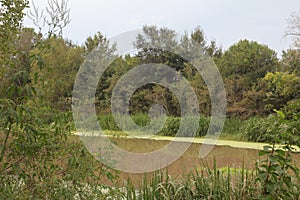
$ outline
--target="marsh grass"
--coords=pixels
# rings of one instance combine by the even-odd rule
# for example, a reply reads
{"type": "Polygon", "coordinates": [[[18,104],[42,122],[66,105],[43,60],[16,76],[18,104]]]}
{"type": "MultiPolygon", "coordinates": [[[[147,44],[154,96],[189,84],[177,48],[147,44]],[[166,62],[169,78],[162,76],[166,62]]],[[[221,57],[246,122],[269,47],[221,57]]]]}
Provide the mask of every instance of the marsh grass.
{"type": "MultiPolygon", "coordinates": [[[[180,126],[181,121],[181,117],[177,117],[167,116],[165,123],[161,123],[164,119],[163,117],[159,117],[153,118],[154,122],[149,131],[153,134],[164,136],[175,136],[180,126]]],[[[140,132],[133,125],[131,128],[131,120],[138,126],[142,128],[150,124],[151,120],[147,114],[138,114],[130,116],[121,115],[116,113],[116,116],[121,123],[126,126],[126,130],[131,132],[140,132]]],[[[122,127],[119,127],[113,115],[109,114],[110,115],[102,115],[98,116],[98,121],[103,130],[117,131],[118,134],[124,130],[122,127]]],[[[195,135],[196,137],[200,137],[205,135],[209,126],[209,118],[203,117],[199,117],[199,127],[195,135]]],[[[189,130],[183,130],[185,136],[189,136],[190,132],[189,130]]],[[[192,118],[194,116],[189,116],[192,118]]]]}
{"type": "MultiPolygon", "coordinates": [[[[124,184],[114,190],[110,187],[109,192],[105,194],[106,199],[130,199],[134,200],[145,199],[222,199],[288,199],[299,200],[300,194],[300,178],[291,177],[289,170],[284,169],[294,169],[296,175],[300,173],[297,167],[291,168],[293,163],[290,157],[286,158],[280,154],[273,155],[269,149],[260,152],[258,156],[264,156],[262,161],[257,162],[255,166],[250,170],[246,168],[244,164],[238,168],[224,167],[226,168],[218,168],[215,159],[211,167],[206,163],[187,174],[179,177],[172,177],[167,170],[156,172],[150,176],[145,175],[139,186],[135,184],[128,178],[124,184]],[[281,186],[286,184],[286,188],[281,186]]],[[[249,136],[250,131],[248,131],[247,127],[254,131],[254,135],[262,131],[252,129],[258,127],[263,128],[267,127],[262,125],[254,126],[257,122],[264,122],[262,118],[257,117],[246,120],[235,119],[237,118],[226,119],[221,137],[222,139],[247,140],[253,140],[249,136]]],[[[179,118],[173,117],[168,117],[166,123],[169,127],[164,127],[163,131],[158,134],[163,135],[171,136],[178,125],[179,118]]],[[[105,122],[107,130],[113,130],[120,131],[114,124],[112,116],[105,116],[104,119],[100,117],[100,123],[105,122]]],[[[149,118],[141,115],[139,116],[133,116],[133,120],[139,125],[144,126],[149,123],[149,118]]],[[[209,122],[208,118],[202,117],[199,121],[199,130],[206,130],[209,122]]],[[[199,138],[203,134],[197,134],[199,138]]],[[[283,150],[278,151],[283,153],[283,150]]]]}
{"type": "Polygon", "coordinates": [[[169,175],[167,170],[163,171],[155,172],[149,181],[149,177],[145,175],[142,185],[139,187],[134,187],[132,183],[128,179],[126,186],[126,199],[133,199],[131,200],[140,199],[184,199],[259,199],[259,185],[255,183],[256,174],[255,170],[247,170],[243,165],[241,169],[233,168],[226,168],[218,169],[215,161],[211,169],[205,162],[201,168],[197,168],[185,176],[178,179],[174,179],[169,175]]]}
{"type": "MultiPolygon", "coordinates": [[[[225,140],[246,141],[250,140],[246,132],[245,134],[246,127],[253,127],[252,123],[254,122],[252,118],[246,120],[242,120],[238,118],[227,118],[225,121],[220,138],[225,140]]],[[[117,124],[114,119],[113,115],[109,114],[107,115],[102,115],[98,116],[98,120],[99,124],[105,132],[105,134],[118,136],[116,135],[124,136],[129,135],[123,131],[117,124]]],[[[179,128],[180,124],[180,117],[168,116],[162,129],[154,134],[162,136],[175,136],[179,128]]],[[[194,137],[200,137],[200,138],[205,136],[209,127],[210,118],[205,116],[199,116],[199,126],[197,131],[194,137]]],[[[150,118],[146,113],[141,113],[130,116],[132,121],[136,123],[139,126],[144,127],[150,124],[150,118]]],[[[129,118],[124,116],[118,116],[119,120],[120,118],[124,124],[129,124],[128,122],[129,118]]],[[[260,118],[254,118],[257,120],[260,118]]],[[[128,127],[129,130],[131,127],[128,127]]]]}

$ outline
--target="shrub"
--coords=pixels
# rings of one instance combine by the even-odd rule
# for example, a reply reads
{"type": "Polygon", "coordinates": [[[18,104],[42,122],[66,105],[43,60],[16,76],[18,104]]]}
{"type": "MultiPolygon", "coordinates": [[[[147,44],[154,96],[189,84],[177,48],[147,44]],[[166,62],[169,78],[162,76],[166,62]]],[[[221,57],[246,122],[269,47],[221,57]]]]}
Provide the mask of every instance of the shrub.
{"type": "Polygon", "coordinates": [[[243,135],[245,135],[248,141],[257,142],[266,142],[270,141],[271,138],[268,135],[269,130],[272,124],[275,121],[273,116],[272,115],[267,118],[257,117],[255,117],[251,118],[246,121],[244,126],[243,129],[243,135]]]}
{"type": "Polygon", "coordinates": [[[277,115],[273,115],[274,123],[269,125],[270,129],[268,131],[266,135],[269,137],[270,145],[264,146],[264,149],[258,154],[261,156],[265,156],[264,159],[257,163],[257,167],[258,175],[256,179],[257,182],[261,183],[262,187],[262,193],[264,198],[273,199],[299,199],[300,195],[300,175],[299,177],[300,170],[294,162],[291,154],[295,151],[294,147],[291,145],[296,145],[300,148],[299,125],[299,119],[296,114],[295,117],[289,120],[285,118],[286,116],[284,112],[275,110],[276,114],[277,115]]]}
{"type": "Polygon", "coordinates": [[[242,130],[242,128],[244,125],[244,121],[239,118],[226,118],[223,128],[222,133],[230,135],[241,134],[242,130]]]}

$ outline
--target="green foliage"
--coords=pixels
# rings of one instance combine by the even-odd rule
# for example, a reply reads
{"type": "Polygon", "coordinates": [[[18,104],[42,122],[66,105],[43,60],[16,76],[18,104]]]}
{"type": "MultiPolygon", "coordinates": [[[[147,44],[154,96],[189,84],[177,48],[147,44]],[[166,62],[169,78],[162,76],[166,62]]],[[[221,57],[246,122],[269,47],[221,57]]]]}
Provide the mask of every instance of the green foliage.
{"type": "Polygon", "coordinates": [[[278,64],[278,60],[275,52],[268,47],[264,45],[259,44],[254,41],[242,40],[231,46],[223,55],[222,58],[222,66],[221,70],[224,73],[225,77],[231,77],[229,76],[235,77],[239,76],[244,77],[246,74],[251,80],[249,81],[254,81],[259,78],[263,77],[267,71],[275,70],[278,64]]]}
{"type": "Polygon", "coordinates": [[[266,142],[280,144],[292,144],[297,145],[300,140],[300,129],[299,114],[299,110],[300,106],[299,101],[297,101],[285,107],[282,110],[276,111],[276,115],[271,115],[267,118],[255,117],[250,119],[246,121],[246,125],[243,129],[243,132],[249,141],[260,142],[266,142]]]}
{"type": "MultiPolygon", "coordinates": [[[[257,84],[247,91],[245,91],[239,98],[242,100],[234,99],[235,103],[228,108],[229,115],[242,116],[240,117],[246,118],[251,116],[255,116],[259,115],[261,116],[265,116],[272,113],[274,109],[280,109],[284,107],[289,101],[295,100],[299,98],[300,80],[298,76],[294,73],[282,72],[268,72],[263,78],[258,80],[257,84]]],[[[229,89],[229,97],[234,95],[229,89]]],[[[229,83],[232,84],[232,82],[229,83]]]]}
{"type": "Polygon", "coordinates": [[[258,185],[254,183],[255,177],[255,171],[251,171],[244,168],[238,169],[227,168],[225,169],[217,169],[215,161],[213,167],[204,164],[203,168],[194,171],[187,175],[183,175],[180,180],[174,179],[166,172],[156,172],[149,181],[146,175],[140,188],[135,188],[130,181],[127,182],[125,194],[127,199],[200,199],[259,199],[261,196],[258,185]]]}
{"type": "MultiPolygon", "coordinates": [[[[255,98],[252,100],[247,99],[252,96],[253,92],[249,94],[254,86],[256,86],[261,78],[264,77],[267,72],[275,71],[279,64],[275,51],[271,50],[269,47],[260,44],[254,41],[242,40],[231,46],[228,50],[224,52],[218,64],[225,80],[225,86],[227,94],[228,108],[228,115],[233,116],[237,116],[248,117],[253,115],[257,113],[261,114],[257,112],[261,108],[255,108],[255,105],[260,105],[263,98],[255,98]]],[[[257,97],[258,95],[254,95],[257,97]]]]}
{"type": "Polygon", "coordinates": [[[239,118],[226,118],[224,124],[221,135],[220,134],[220,139],[232,140],[237,141],[246,141],[247,139],[246,137],[243,133],[243,131],[247,125],[247,122],[252,119],[244,120],[243,120],[239,118]]]}
{"type": "MultiPolygon", "coordinates": [[[[180,117],[167,117],[166,121],[163,127],[157,134],[163,136],[176,136],[176,132],[177,133],[181,123],[182,123],[180,117]]],[[[103,130],[119,131],[123,131],[118,126],[115,121],[112,115],[100,115],[98,118],[99,123],[103,130]]],[[[210,118],[208,118],[203,116],[198,119],[199,125],[197,132],[195,133],[195,137],[201,137],[206,135],[207,133],[210,121],[210,118]]],[[[138,125],[142,127],[150,124],[150,119],[148,115],[146,114],[136,114],[138,115],[134,115],[130,116],[134,122],[138,125]]],[[[129,117],[123,116],[122,116],[117,117],[122,120],[122,123],[126,124],[130,124],[126,121],[130,120],[129,117]]],[[[181,130],[185,135],[183,136],[187,136],[190,134],[189,129],[185,130],[181,130]]],[[[154,117],[154,120],[163,120],[159,118],[155,119],[154,117]]],[[[192,117],[194,116],[189,116],[192,117]]],[[[158,128],[160,127],[155,127],[158,128]]]]}
{"type": "MultiPolygon", "coordinates": [[[[63,16],[68,15],[63,1],[61,5],[56,1],[50,2],[51,8],[46,11],[54,21],[48,23],[50,27],[47,39],[42,39],[40,34],[35,34],[32,29],[20,29],[24,9],[27,5],[27,1],[14,1],[1,1],[0,29],[1,27],[0,60],[1,69],[0,78],[1,82],[0,109],[0,199],[71,199],[77,197],[87,199],[99,197],[98,183],[104,178],[112,182],[115,176],[106,168],[95,160],[83,147],[78,141],[72,141],[71,130],[71,113],[58,112],[49,104],[45,106],[38,103],[35,98],[48,98],[40,90],[45,89],[37,85],[47,82],[43,80],[46,70],[50,71],[48,63],[44,63],[43,56],[51,50],[56,50],[53,43],[48,43],[47,40],[54,40],[55,31],[60,31],[62,23],[57,21],[60,11],[63,16]],[[91,181],[90,190],[86,191],[86,184],[91,181]]],[[[66,57],[75,62],[76,56],[72,57],[70,52],[66,57]]],[[[73,51],[65,46],[66,52],[73,51]]],[[[61,65],[61,59],[56,65],[61,65]]],[[[61,84],[53,87],[63,87],[61,84]]],[[[61,42],[62,46],[67,43],[61,42]]],[[[58,93],[57,97],[63,95],[58,93]]]]}
{"type": "Polygon", "coordinates": [[[1,53],[0,55],[1,65],[5,63],[6,65],[9,60],[11,59],[8,57],[14,54],[16,49],[15,48],[14,43],[12,43],[12,40],[16,38],[16,35],[21,27],[21,23],[25,14],[24,13],[24,9],[29,6],[28,5],[28,1],[26,0],[1,0],[0,3],[1,10],[0,21],[0,49],[1,53]]]}
{"type": "Polygon", "coordinates": [[[289,101],[293,99],[295,99],[299,98],[300,82],[300,77],[295,74],[291,74],[280,72],[277,72],[273,73],[267,73],[263,79],[262,80],[262,86],[261,86],[266,92],[265,104],[267,109],[274,108],[279,109],[289,101]]]}
{"type": "MultiPolygon", "coordinates": [[[[143,26],[143,34],[138,35],[136,39],[135,45],[138,50],[136,57],[139,60],[140,64],[149,63],[158,63],[166,65],[176,70],[178,75],[182,75],[189,81],[195,92],[199,100],[200,109],[208,116],[210,112],[210,102],[209,93],[205,83],[199,72],[197,70],[188,60],[199,60],[206,56],[211,56],[215,59],[219,58],[222,54],[222,50],[216,46],[216,42],[212,41],[210,45],[205,37],[203,30],[197,27],[190,35],[186,34],[180,38],[175,34],[175,31],[165,28],[159,28],[155,26],[143,26]],[[201,55],[192,55],[198,53],[201,55]]],[[[139,111],[144,112],[148,110],[144,108],[149,108],[149,103],[152,104],[158,103],[164,106],[168,114],[174,116],[180,116],[180,108],[178,104],[178,99],[166,88],[156,85],[148,85],[137,92],[132,102],[135,105],[137,104],[141,106],[133,106],[135,108],[139,108],[144,107],[139,111]],[[144,101],[146,106],[142,107],[144,101]]]]}
{"type": "Polygon", "coordinates": [[[291,120],[293,122],[297,122],[300,118],[300,99],[294,99],[290,101],[289,101],[286,106],[285,105],[282,109],[282,112],[286,113],[285,114],[285,116],[287,120],[291,120]]]}
{"type": "Polygon", "coordinates": [[[283,51],[282,56],[282,71],[287,71],[289,73],[294,73],[300,76],[300,50],[298,49],[288,49],[287,51],[283,51]]]}
{"type": "Polygon", "coordinates": [[[273,145],[264,146],[264,150],[260,151],[259,155],[265,157],[257,163],[257,167],[258,173],[256,178],[256,182],[259,182],[262,186],[262,197],[268,199],[299,199],[300,195],[300,180],[299,173],[300,171],[293,161],[291,153],[292,153],[292,149],[289,145],[283,146],[283,149],[276,148],[274,142],[273,145]]]}
{"type": "Polygon", "coordinates": [[[93,37],[89,36],[86,40],[84,44],[85,51],[88,53],[89,53],[93,50],[101,45],[106,44],[108,41],[106,37],[101,34],[101,32],[96,33],[93,37]]]}
{"type": "Polygon", "coordinates": [[[0,98],[4,96],[7,92],[7,88],[12,86],[10,84],[18,84],[17,80],[22,79],[18,77],[25,75],[24,74],[25,72],[20,70],[18,74],[15,72],[18,72],[18,67],[20,67],[19,57],[17,53],[18,49],[18,42],[16,42],[18,39],[18,34],[21,27],[21,22],[24,16],[24,10],[28,5],[28,1],[24,0],[0,0],[0,6],[1,10],[0,11],[0,83],[1,81],[0,90],[0,98]]]}
{"type": "MultiPolygon", "coordinates": [[[[267,118],[254,117],[244,121],[238,118],[230,118],[225,123],[223,133],[251,141],[270,142],[260,153],[262,160],[258,162],[255,171],[250,172],[243,167],[241,170],[221,170],[207,166],[180,180],[173,180],[168,174],[156,173],[149,183],[146,178],[141,188],[136,188],[128,181],[125,189],[106,186],[103,181],[116,185],[117,175],[94,159],[70,132],[73,127],[71,113],[65,112],[69,110],[74,77],[82,61],[93,49],[103,47],[108,55],[115,53],[115,46],[109,47],[109,41],[99,32],[86,40],[84,46],[78,46],[69,41],[62,39],[62,29],[69,21],[65,2],[51,1],[47,10],[48,17],[42,16],[50,27],[47,34],[35,33],[33,29],[21,28],[25,8],[29,5],[27,0],[0,0],[0,121],[0,199],[149,199],[277,199],[299,199],[300,184],[299,170],[293,162],[293,145],[299,145],[300,131],[299,70],[299,50],[289,50],[284,53],[280,64],[274,51],[263,45],[245,40],[240,41],[232,46],[223,54],[214,41],[208,43],[201,28],[196,28],[191,35],[185,35],[180,42],[175,40],[175,32],[165,28],[159,29],[154,26],[144,28],[144,32],[151,42],[139,35],[136,42],[139,53],[135,56],[118,57],[104,73],[100,80],[96,95],[96,105],[101,113],[110,113],[111,94],[120,77],[134,67],[144,63],[162,63],[170,66],[186,77],[192,86],[199,100],[200,109],[207,115],[199,118],[199,128],[195,136],[200,137],[206,135],[210,121],[210,103],[208,89],[198,72],[184,59],[171,52],[153,48],[142,48],[146,44],[159,44],[177,51],[183,46],[193,51],[192,39],[199,43],[205,54],[212,56],[220,67],[225,79],[228,96],[228,101],[230,114],[245,118],[254,115],[264,115],[276,107],[276,115],[272,115],[267,118]]],[[[175,136],[181,123],[180,112],[178,101],[168,89],[154,84],[149,84],[134,93],[130,103],[130,112],[133,113],[132,120],[141,127],[149,125],[150,119],[148,115],[137,113],[148,111],[152,104],[162,104],[169,115],[164,126],[158,135],[175,136]]],[[[105,130],[120,131],[111,115],[99,115],[99,123],[105,130]]],[[[119,116],[126,124],[130,118],[119,116]]],[[[185,127],[184,133],[188,136],[189,128],[185,127]]],[[[298,20],[291,24],[299,24],[298,20]]]]}
{"type": "MultiPolygon", "coordinates": [[[[35,62],[31,67],[30,76],[32,80],[36,80],[32,84],[35,88],[39,95],[36,96],[35,102],[43,106],[50,106],[55,109],[63,111],[69,111],[71,108],[71,99],[73,87],[73,83],[75,79],[78,70],[80,66],[83,61],[83,55],[84,53],[83,48],[74,46],[61,38],[52,37],[41,42],[45,43],[51,47],[39,54],[39,62],[35,62]]],[[[40,50],[37,48],[32,50],[31,54],[36,55],[40,50]]]]}
{"type": "Polygon", "coordinates": [[[253,117],[247,120],[244,127],[243,128],[243,133],[246,137],[248,141],[259,142],[266,142],[270,141],[271,138],[272,140],[272,136],[268,135],[269,128],[275,121],[274,117],[273,116],[269,116],[268,118],[257,117],[253,117]]]}
{"type": "Polygon", "coordinates": [[[271,130],[268,134],[270,138],[271,145],[265,146],[264,150],[260,151],[259,155],[266,157],[257,163],[258,177],[257,175],[256,181],[262,184],[263,189],[262,194],[266,197],[270,198],[293,199],[299,199],[300,195],[300,175],[299,177],[300,170],[298,166],[294,163],[292,155],[294,151],[293,145],[300,146],[300,134],[300,125],[298,117],[294,118],[298,121],[296,123],[292,120],[287,120],[284,112],[275,110],[277,115],[275,115],[275,122],[271,130]],[[275,145],[279,145],[280,149],[279,147],[275,145]]]}

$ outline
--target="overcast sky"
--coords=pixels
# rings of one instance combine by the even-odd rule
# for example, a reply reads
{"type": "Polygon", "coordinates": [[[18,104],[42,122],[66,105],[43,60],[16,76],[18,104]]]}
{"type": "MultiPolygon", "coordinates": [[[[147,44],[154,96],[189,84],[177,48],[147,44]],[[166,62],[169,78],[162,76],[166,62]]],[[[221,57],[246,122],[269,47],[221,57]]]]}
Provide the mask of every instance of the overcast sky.
{"type": "MultiPolygon", "coordinates": [[[[190,32],[199,25],[202,28],[209,40],[214,40],[225,49],[241,39],[255,40],[266,45],[280,53],[291,46],[292,42],[288,39],[284,37],[287,25],[287,19],[291,13],[300,11],[300,0],[189,0],[180,1],[176,0],[149,0],[145,1],[139,0],[69,0],[68,4],[71,11],[70,16],[72,21],[64,31],[64,36],[78,44],[82,44],[88,36],[92,35],[99,31],[109,38],[123,32],[141,28],[145,25],[156,25],[159,27],[167,27],[176,31],[179,33],[190,32]]],[[[38,7],[43,8],[47,5],[47,0],[33,0],[38,7]]],[[[25,19],[25,26],[32,26],[29,19],[25,19]]]]}

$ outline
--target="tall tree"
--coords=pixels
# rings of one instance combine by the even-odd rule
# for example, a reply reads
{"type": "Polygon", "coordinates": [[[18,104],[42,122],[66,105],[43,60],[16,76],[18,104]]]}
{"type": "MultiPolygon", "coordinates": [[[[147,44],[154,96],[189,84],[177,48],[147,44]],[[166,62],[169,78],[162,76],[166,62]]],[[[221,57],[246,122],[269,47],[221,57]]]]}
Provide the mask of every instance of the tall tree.
{"type": "Polygon", "coordinates": [[[93,35],[95,36],[89,36],[84,43],[84,47],[86,52],[89,53],[97,47],[101,46],[100,45],[104,46],[102,45],[109,45],[107,38],[100,32],[97,32],[97,33],[93,35]]]}
{"type": "Polygon", "coordinates": [[[194,30],[191,34],[191,40],[198,43],[202,48],[205,54],[206,54],[214,58],[219,58],[222,54],[222,50],[219,46],[218,48],[216,41],[211,41],[209,42],[206,37],[203,30],[199,27],[198,27],[194,29],[194,30]]]}
{"type": "Polygon", "coordinates": [[[0,90],[0,97],[7,96],[7,88],[11,88],[14,87],[14,81],[18,78],[16,72],[19,70],[17,69],[19,65],[17,56],[18,48],[18,39],[22,21],[24,16],[24,10],[28,5],[28,0],[1,0],[0,3],[0,83],[1,81],[0,90]]]}
{"type": "Polygon", "coordinates": [[[245,39],[240,41],[233,45],[223,54],[222,59],[221,65],[220,67],[225,77],[228,78],[239,76],[243,77],[247,76],[253,80],[251,80],[254,84],[257,79],[262,77],[269,71],[274,71],[278,65],[278,61],[276,52],[265,45],[262,45],[254,41],[249,41],[245,39]]]}
{"type": "Polygon", "coordinates": [[[175,31],[165,28],[159,28],[155,26],[143,26],[143,34],[139,34],[136,39],[135,44],[136,47],[139,51],[137,57],[140,59],[142,63],[160,63],[165,64],[173,68],[178,71],[183,69],[183,63],[185,62],[184,58],[183,58],[173,53],[176,52],[176,47],[178,47],[178,43],[175,31]]]}
{"type": "MultiPolygon", "coordinates": [[[[209,114],[210,107],[210,103],[208,90],[204,81],[197,70],[189,61],[190,60],[202,62],[201,59],[205,60],[210,56],[215,60],[220,58],[222,54],[222,49],[218,47],[215,41],[209,42],[205,36],[204,31],[199,27],[195,28],[191,34],[186,34],[179,38],[174,31],[164,28],[158,28],[155,26],[145,26],[143,29],[143,34],[138,35],[135,45],[139,51],[137,55],[141,63],[159,63],[164,64],[174,69],[183,75],[190,83],[196,92],[198,97],[200,109],[206,114],[209,114]]],[[[169,91],[158,86],[152,88],[148,88],[155,97],[149,98],[152,95],[147,95],[147,99],[159,99],[157,98],[167,99],[167,102],[163,105],[167,108],[173,108],[167,112],[177,116],[180,111],[179,107],[170,106],[166,105],[169,103],[178,104],[175,99],[174,95],[168,94],[169,91]]]]}
{"type": "MultiPolygon", "coordinates": [[[[31,73],[31,78],[34,79],[39,78],[39,82],[33,83],[36,89],[43,98],[40,105],[47,105],[53,108],[61,110],[70,110],[70,99],[72,95],[73,86],[77,71],[78,71],[80,66],[83,61],[84,50],[82,47],[74,45],[69,42],[55,36],[48,39],[44,42],[49,43],[50,47],[47,51],[45,51],[40,55],[39,59],[43,64],[42,68],[37,62],[32,66],[31,73]],[[34,77],[37,75],[38,73],[38,77],[34,77]]],[[[40,51],[37,49],[33,49],[33,55],[36,51],[40,51]]]]}
{"type": "Polygon", "coordinates": [[[219,63],[218,64],[225,80],[225,85],[227,93],[228,106],[228,110],[229,114],[243,113],[247,111],[239,102],[243,101],[247,92],[251,90],[253,86],[257,85],[259,80],[264,77],[267,72],[271,72],[276,71],[279,65],[277,56],[275,52],[265,45],[262,45],[254,41],[242,40],[231,46],[228,50],[224,52],[219,63]]]}

